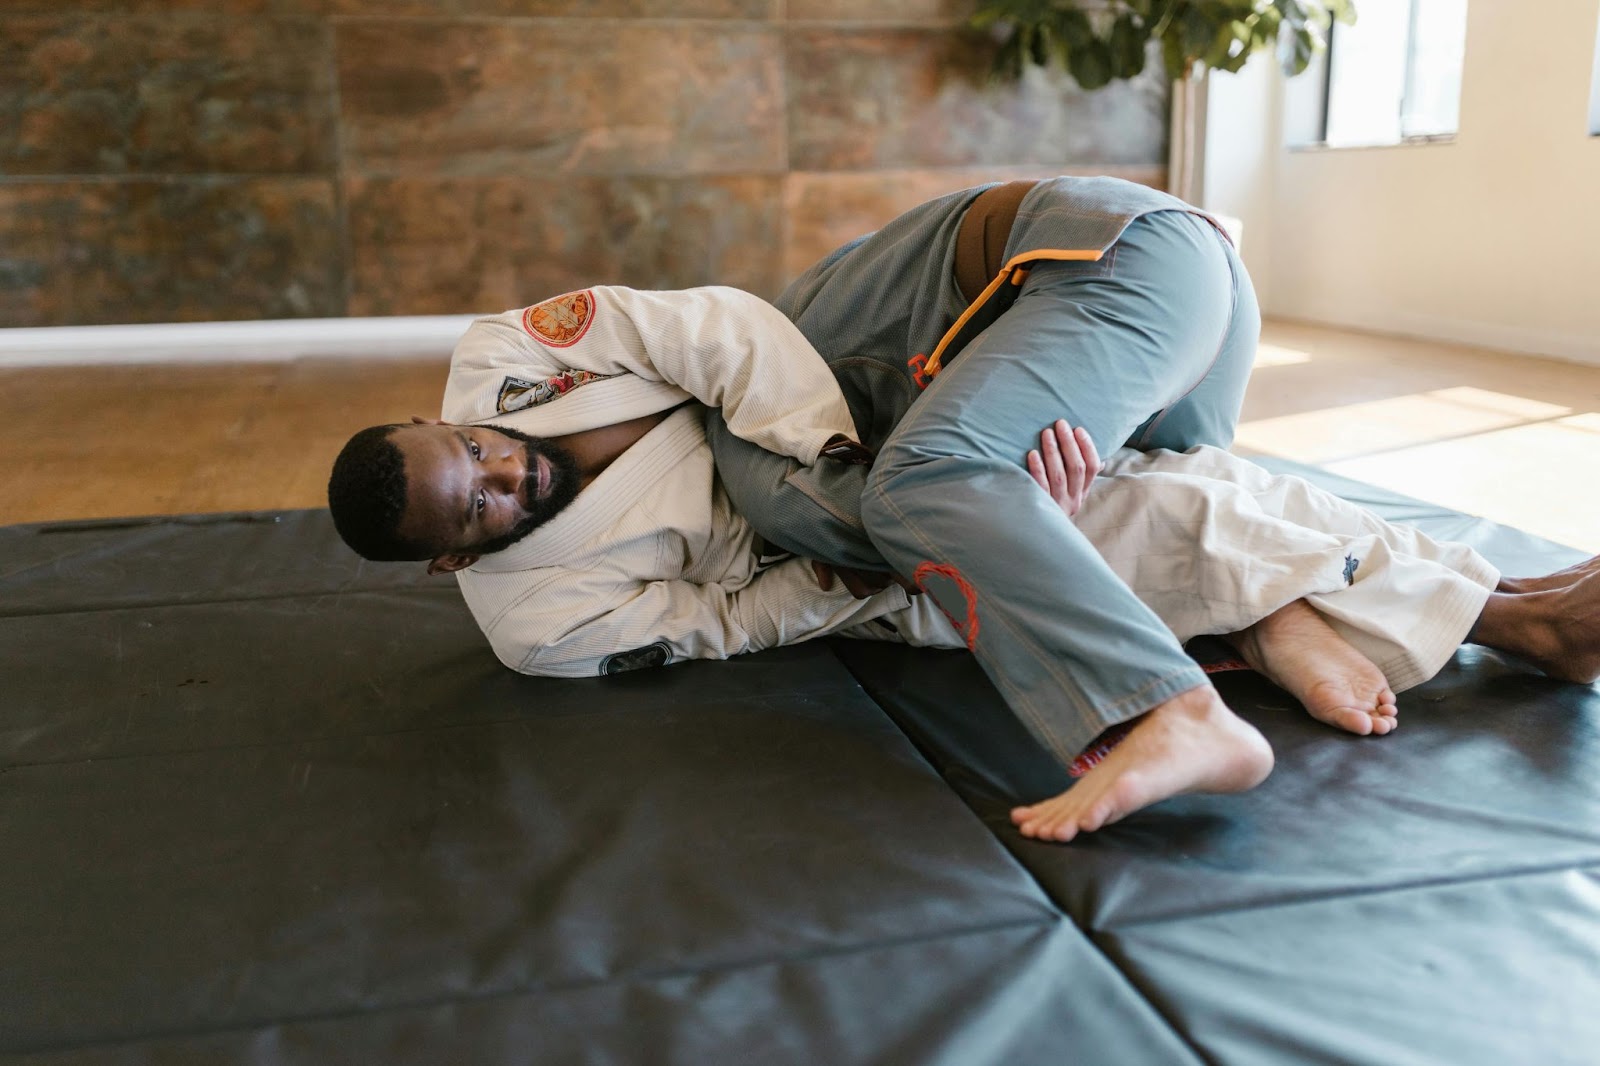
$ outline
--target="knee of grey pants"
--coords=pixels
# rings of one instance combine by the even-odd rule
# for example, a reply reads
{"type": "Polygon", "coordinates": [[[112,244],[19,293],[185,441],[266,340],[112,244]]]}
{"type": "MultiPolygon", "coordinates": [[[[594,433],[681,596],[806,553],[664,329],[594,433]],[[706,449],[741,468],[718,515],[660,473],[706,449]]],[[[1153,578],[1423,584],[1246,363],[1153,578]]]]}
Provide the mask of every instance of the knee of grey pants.
{"type": "Polygon", "coordinates": [[[1041,264],[1028,276],[1014,305],[952,361],[908,411],[880,452],[861,502],[866,530],[893,570],[914,576],[956,625],[1014,712],[1059,759],[1068,763],[1101,732],[1207,680],[1158,618],[1141,603],[1026,472],[1022,459],[1056,418],[1087,428],[1104,454],[1140,435],[1181,446],[1230,441],[1254,349],[1255,305],[1239,262],[1210,224],[1183,212],[1160,212],[1137,219],[1100,262],[1041,264]]]}

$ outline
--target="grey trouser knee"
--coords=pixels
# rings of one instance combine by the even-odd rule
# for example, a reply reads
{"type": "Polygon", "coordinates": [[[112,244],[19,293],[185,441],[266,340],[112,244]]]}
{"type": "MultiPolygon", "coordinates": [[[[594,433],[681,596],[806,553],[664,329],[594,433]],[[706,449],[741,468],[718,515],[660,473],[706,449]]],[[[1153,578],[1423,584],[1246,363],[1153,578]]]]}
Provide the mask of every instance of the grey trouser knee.
{"type": "Polygon", "coordinates": [[[1086,428],[1106,455],[1125,442],[1178,448],[1230,442],[1255,346],[1258,314],[1249,282],[1230,247],[1200,218],[1174,210],[1138,218],[1100,262],[1047,263],[1032,270],[1013,305],[943,370],[895,427],[869,476],[860,511],[868,534],[891,569],[915,577],[950,617],[1016,714],[1061,761],[1069,761],[1103,731],[1207,680],[1166,627],[1131,592],[1027,473],[1022,461],[1044,427],[1059,418],[1086,428]]]}

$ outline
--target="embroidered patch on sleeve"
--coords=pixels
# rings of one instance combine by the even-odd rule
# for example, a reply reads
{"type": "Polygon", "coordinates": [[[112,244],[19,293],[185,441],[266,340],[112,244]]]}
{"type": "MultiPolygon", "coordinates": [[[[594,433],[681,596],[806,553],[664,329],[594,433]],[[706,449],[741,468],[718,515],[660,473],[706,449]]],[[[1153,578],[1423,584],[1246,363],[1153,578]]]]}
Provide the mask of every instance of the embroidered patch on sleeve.
{"type": "Polygon", "coordinates": [[[657,642],[647,646],[629,651],[614,653],[603,660],[600,667],[600,675],[613,675],[634,670],[667,665],[671,660],[670,648],[663,642],[657,642]]]}
{"type": "Polygon", "coordinates": [[[566,294],[527,308],[521,317],[524,330],[537,340],[552,347],[570,347],[583,337],[596,316],[596,302],[592,291],[585,290],[566,294]]]}
{"type": "Polygon", "coordinates": [[[502,413],[509,413],[530,408],[552,401],[584,385],[615,377],[581,370],[565,369],[547,379],[535,382],[509,376],[504,379],[497,398],[497,408],[502,413]]]}

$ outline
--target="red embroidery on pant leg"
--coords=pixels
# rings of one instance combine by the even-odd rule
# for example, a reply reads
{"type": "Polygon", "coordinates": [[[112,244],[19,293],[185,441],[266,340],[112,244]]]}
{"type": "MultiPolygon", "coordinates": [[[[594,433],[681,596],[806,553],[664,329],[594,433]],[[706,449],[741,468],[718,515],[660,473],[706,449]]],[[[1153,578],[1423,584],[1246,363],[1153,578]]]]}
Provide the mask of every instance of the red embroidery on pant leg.
{"type": "Polygon", "coordinates": [[[1069,775],[1075,778],[1082,776],[1105,759],[1111,752],[1131,731],[1138,720],[1139,719],[1114,725],[1101,734],[1091,745],[1075,758],[1068,768],[1069,775]]]}
{"type": "MultiPolygon", "coordinates": [[[[1138,719],[1111,727],[1070,763],[1068,773],[1075,778],[1081,776],[1104,760],[1132,729],[1138,719]]],[[[1255,669],[1247,663],[1238,659],[1226,659],[1202,665],[1203,671],[1208,674],[1236,671],[1247,671],[1255,669]]]]}
{"type": "Polygon", "coordinates": [[[977,592],[954,566],[925,562],[917,567],[913,575],[913,582],[926,593],[930,591],[927,585],[927,578],[935,574],[944,577],[955,583],[965,599],[966,605],[966,616],[965,623],[959,620],[940,604],[940,608],[964,640],[969,650],[974,650],[980,627],[976,609],[977,592]]]}

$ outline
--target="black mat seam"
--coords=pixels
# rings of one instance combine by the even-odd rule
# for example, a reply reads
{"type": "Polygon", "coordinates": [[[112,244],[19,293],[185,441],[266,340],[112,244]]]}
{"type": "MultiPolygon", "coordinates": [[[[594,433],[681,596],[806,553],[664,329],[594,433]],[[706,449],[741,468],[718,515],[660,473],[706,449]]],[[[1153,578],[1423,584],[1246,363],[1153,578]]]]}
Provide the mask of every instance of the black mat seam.
{"type": "Polygon", "coordinates": [[[968,802],[962,792],[953,785],[927,750],[906,730],[889,710],[875,699],[848,662],[839,657],[840,662],[851,675],[860,690],[900,732],[945,785],[968,810],[976,821],[1006,853],[1010,860],[1067,922],[1083,933],[1087,947],[1101,958],[1110,969],[1121,977],[1131,991],[1167,1029],[1173,1039],[1190,1050],[1197,1060],[1210,1066],[1217,1066],[1216,1062],[1205,1055],[1200,1048],[1114,958],[1105,951],[1095,937],[1093,931],[1080,925],[1063,903],[1020,857],[1001,834],[968,802]]]}
{"type": "Polygon", "coordinates": [[[79,614],[104,614],[151,609],[199,607],[223,604],[238,604],[297,599],[312,599],[374,593],[392,593],[437,595],[444,594],[460,595],[456,586],[441,586],[434,588],[411,586],[365,588],[364,587],[242,596],[218,596],[214,598],[183,600],[153,600],[122,604],[84,604],[52,609],[13,611],[0,611],[0,619],[48,617],[79,614]]]}
{"type": "MultiPolygon", "coordinates": [[[[1066,915],[1057,913],[1034,918],[1011,920],[949,930],[937,935],[907,936],[726,963],[721,965],[664,967],[591,979],[533,985],[474,994],[452,995],[390,1003],[370,1008],[285,1015],[219,1026],[149,1031],[80,1042],[54,1043],[0,1048],[0,1054],[40,1054],[113,1047],[179,1038],[204,1038],[295,1024],[310,1024],[364,1018],[457,1005],[469,1005],[543,994],[560,994],[618,985],[655,982],[700,975],[723,976],[770,966],[782,966],[978,936],[1029,928],[1050,929],[1064,923],[1076,929],[1066,915]]],[[[1083,943],[1093,946],[1087,936],[1083,943]]]]}
{"type": "MultiPolygon", "coordinates": [[[[1180,921],[1217,914],[1234,914],[1286,904],[1277,903],[1261,907],[1246,907],[1220,911],[1198,912],[1179,919],[1156,919],[1106,927],[1081,927],[1096,950],[1122,975],[1154,1012],[1176,1028],[1175,1024],[1159,1004],[1165,997],[1159,994],[1159,987],[1142,980],[1138,974],[1125,967],[1108,948],[1102,946],[1102,939],[1109,939],[1119,932],[1143,926],[1165,924],[1169,921],[1180,921]]],[[[1586,863],[1574,866],[1563,866],[1476,878],[1457,879],[1450,881],[1441,879],[1437,884],[1472,884],[1528,876],[1541,876],[1552,872],[1600,870],[1600,863],[1586,863]]],[[[1180,1037],[1207,1066],[1221,1066],[1222,1061],[1208,1054],[1179,1030],[1180,1037]]],[[[1379,894],[1398,889],[1386,888],[1367,892],[1351,892],[1337,895],[1329,894],[1316,899],[1348,898],[1379,894]]],[[[1416,886],[1403,886],[1399,891],[1415,887],[1434,887],[1420,884],[1416,886]]]]}
{"type": "Polygon", "coordinates": [[[1223,1062],[1206,1051],[1195,1038],[1191,1038],[1165,1006],[1166,997],[1156,994],[1160,991],[1141,979],[1118,962],[1116,958],[1102,947],[1096,935],[1091,931],[1086,931],[1086,937],[1095,950],[1127,983],[1146,1005],[1152,1013],[1161,1019],[1173,1033],[1176,1039],[1188,1047],[1198,1060],[1208,1066],[1223,1066],[1223,1062]]]}
{"type": "Polygon", "coordinates": [[[1178,912],[1123,922],[1081,926],[1091,938],[1154,926],[1182,923],[1199,919],[1238,915],[1339,900],[1358,899],[1456,887],[1465,887],[1540,877],[1569,872],[1600,872],[1600,856],[1462,876],[1421,879],[1378,886],[1361,886],[1335,891],[1309,893],[1295,898],[1277,899],[1228,907],[1178,912]]]}

